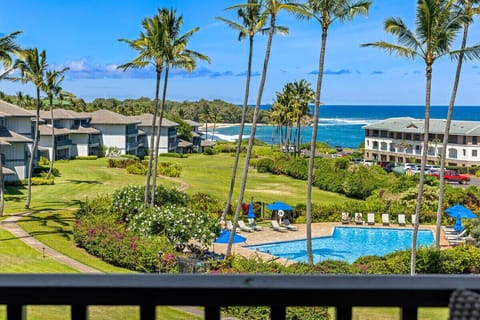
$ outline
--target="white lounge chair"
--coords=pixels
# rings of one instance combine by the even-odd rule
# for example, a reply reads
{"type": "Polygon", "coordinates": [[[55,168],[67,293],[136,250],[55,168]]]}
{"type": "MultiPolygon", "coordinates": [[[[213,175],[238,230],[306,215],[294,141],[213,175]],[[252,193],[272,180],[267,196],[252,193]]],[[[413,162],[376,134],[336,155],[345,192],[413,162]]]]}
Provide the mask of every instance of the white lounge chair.
{"type": "Polygon", "coordinates": [[[290,223],[289,219],[284,219],[284,226],[289,230],[293,231],[297,231],[298,229],[298,227],[290,223]]]}
{"type": "Polygon", "coordinates": [[[350,214],[347,212],[342,212],[341,219],[342,224],[349,224],[350,222],[350,214]]]}
{"type": "Polygon", "coordinates": [[[254,229],[250,227],[247,226],[243,220],[239,220],[238,223],[238,227],[239,225],[240,230],[248,232],[254,232],[254,229]]]}
{"type": "MultiPolygon", "coordinates": [[[[226,222],[226,229],[229,231],[233,231],[233,225],[232,221],[228,220],[226,222]]],[[[240,233],[240,230],[236,229],[236,233],[240,233]]]]}
{"type": "Polygon", "coordinates": [[[399,226],[404,226],[406,225],[405,214],[399,214],[398,217],[398,222],[399,226]]]}
{"type": "Polygon", "coordinates": [[[370,225],[374,225],[375,223],[375,218],[374,213],[367,213],[367,224],[370,225]]]}
{"type": "Polygon", "coordinates": [[[384,213],[383,215],[382,213],[382,223],[384,226],[388,226],[390,224],[389,219],[389,214],[384,213]]]}
{"type": "Polygon", "coordinates": [[[288,229],[279,225],[279,223],[275,220],[271,220],[271,226],[273,229],[273,230],[281,232],[287,232],[288,229]]]}
{"type": "Polygon", "coordinates": [[[355,212],[354,221],[355,219],[355,224],[362,224],[364,223],[362,215],[362,213],[357,212],[356,214],[355,212]]]}
{"type": "Polygon", "coordinates": [[[412,214],[411,216],[411,220],[412,226],[415,226],[416,218],[416,214],[412,214]]]}

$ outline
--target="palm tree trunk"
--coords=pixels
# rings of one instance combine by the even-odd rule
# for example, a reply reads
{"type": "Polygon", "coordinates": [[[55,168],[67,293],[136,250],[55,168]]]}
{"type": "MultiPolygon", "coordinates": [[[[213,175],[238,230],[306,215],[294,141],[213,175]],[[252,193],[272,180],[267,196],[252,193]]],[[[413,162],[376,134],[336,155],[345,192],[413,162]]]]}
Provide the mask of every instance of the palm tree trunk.
{"type": "Polygon", "coordinates": [[[166,95],[168,80],[169,69],[169,65],[167,64],[165,72],[164,81],[164,85],[162,97],[162,102],[160,110],[159,120],[159,124],[157,134],[157,138],[155,142],[155,152],[156,156],[154,161],[152,181],[151,198],[150,203],[152,207],[155,203],[156,184],[157,176],[158,162],[159,154],[159,147],[161,135],[161,124],[162,124],[165,107],[165,103],[166,95]]]}
{"type": "Polygon", "coordinates": [[[55,130],[54,125],[53,106],[53,100],[54,99],[50,98],[50,112],[52,124],[51,132],[52,138],[51,143],[52,147],[52,151],[51,155],[50,164],[49,170],[45,178],[49,180],[51,173],[52,175],[54,160],[55,162],[55,130]]]}
{"type": "MultiPolygon", "coordinates": [[[[156,77],[156,89],[155,96],[154,111],[152,121],[152,130],[150,138],[150,146],[148,163],[147,168],[146,180],[144,194],[144,203],[146,204],[148,203],[148,199],[150,183],[152,172],[152,162],[154,155],[154,144],[156,124],[156,120],[158,112],[158,102],[160,82],[161,74],[163,69],[157,70],[156,77]]],[[[160,130],[160,125],[159,128],[160,130]]]]}
{"type": "Polygon", "coordinates": [[[312,222],[312,191],[314,167],[316,148],[316,140],[318,128],[318,122],[323,75],[325,57],[327,34],[327,27],[323,27],[322,30],[320,55],[319,60],[319,69],[317,79],[317,84],[314,108],[314,120],[310,148],[310,154],[308,170],[306,203],[306,239],[308,263],[313,266],[312,236],[311,224],[312,222]]]}
{"type": "Polygon", "coordinates": [[[31,156],[29,160],[28,175],[27,192],[27,196],[25,205],[25,209],[30,209],[31,197],[32,176],[33,172],[33,162],[36,154],[38,143],[39,135],[40,101],[40,88],[37,87],[36,91],[37,91],[36,113],[35,124],[35,128],[34,139],[31,152],[31,156]]]}
{"type": "Polygon", "coordinates": [[[3,216],[4,210],[4,185],[3,166],[3,162],[1,150],[0,151],[0,216],[3,216]]]}
{"type": "Polygon", "coordinates": [[[429,132],[430,110],[431,85],[432,75],[432,65],[427,63],[426,70],[426,96],[425,107],[424,130],[423,148],[422,150],[421,165],[419,181],[417,203],[415,213],[415,220],[412,238],[411,263],[411,275],[415,275],[416,271],[416,242],[418,233],[420,217],[423,195],[424,187],[425,165],[427,161],[428,147],[429,132]]]}
{"type": "MultiPolygon", "coordinates": [[[[243,133],[245,124],[245,121],[248,104],[249,93],[250,89],[251,72],[253,49],[253,38],[251,35],[249,38],[249,54],[247,70],[246,86],[245,88],[244,99],[242,108],[241,121],[239,132],[239,137],[237,143],[235,158],[232,170],[232,174],[231,178],[229,191],[225,207],[222,213],[220,221],[224,221],[226,215],[230,209],[231,205],[231,200],[233,195],[233,191],[235,186],[236,176],[241,149],[243,133]]],[[[272,134],[272,146],[273,144],[273,132],[272,134]]]]}
{"type": "Polygon", "coordinates": [[[254,142],[258,114],[262,98],[268,67],[269,58],[271,49],[271,45],[273,37],[273,33],[275,26],[275,16],[276,15],[272,14],[268,38],[261,79],[258,92],[257,97],[256,103],[253,115],[252,126],[247,149],[242,177],[241,186],[239,192],[239,196],[234,218],[233,229],[230,235],[227,247],[226,253],[226,257],[230,256],[234,237],[241,209],[247,181],[249,165],[250,160],[254,142]]]}
{"type": "Polygon", "coordinates": [[[297,157],[300,157],[300,147],[301,143],[300,126],[300,119],[301,121],[300,115],[297,120],[297,150],[297,157]]]}
{"type": "MultiPolygon", "coordinates": [[[[459,56],[454,83],[448,109],[442,146],[439,178],[440,178],[438,203],[437,212],[436,222],[435,243],[436,247],[440,249],[440,232],[441,228],[443,207],[444,191],[445,183],[444,174],[444,170],[446,163],[446,154],[451,123],[455,101],[459,83],[462,66],[463,62],[464,54],[465,53],[461,52],[459,56]]],[[[468,30],[469,26],[467,23],[464,27],[464,31],[461,46],[462,51],[466,46],[466,42],[468,37],[468,30]]]]}

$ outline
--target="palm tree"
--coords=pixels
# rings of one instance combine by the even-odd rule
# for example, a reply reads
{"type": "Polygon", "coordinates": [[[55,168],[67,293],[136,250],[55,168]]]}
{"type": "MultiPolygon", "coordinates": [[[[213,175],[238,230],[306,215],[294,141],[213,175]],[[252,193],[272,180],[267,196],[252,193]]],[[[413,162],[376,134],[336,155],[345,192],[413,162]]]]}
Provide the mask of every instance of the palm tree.
{"type": "Polygon", "coordinates": [[[52,139],[51,143],[52,147],[52,151],[49,170],[45,178],[49,179],[51,175],[53,170],[53,166],[55,159],[55,131],[54,124],[53,105],[53,101],[54,97],[58,97],[62,95],[71,95],[70,93],[64,92],[62,87],[60,86],[64,79],[64,72],[71,69],[67,67],[60,70],[50,70],[46,72],[45,78],[45,82],[42,89],[46,93],[49,104],[50,113],[51,119],[51,131],[52,139]]]}
{"type": "Polygon", "coordinates": [[[198,59],[210,62],[210,58],[207,56],[195,51],[187,49],[188,41],[200,28],[197,27],[182,35],[180,33],[180,29],[183,24],[183,16],[176,17],[176,9],[162,9],[160,13],[160,20],[164,29],[166,41],[164,43],[165,46],[163,50],[164,55],[165,69],[164,84],[159,119],[159,127],[155,144],[156,155],[153,170],[152,185],[150,202],[153,207],[155,199],[156,183],[158,160],[158,154],[161,131],[161,125],[163,118],[165,107],[168,79],[170,66],[173,68],[181,68],[190,71],[194,70],[198,59]]]}
{"type": "Polygon", "coordinates": [[[314,167],[314,163],[316,151],[316,143],[318,128],[318,122],[320,102],[322,86],[326,46],[327,36],[328,30],[331,24],[337,20],[341,22],[352,20],[356,15],[367,14],[371,3],[371,0],[360,0],[356,1],[348,0],[308,0],[307,5],[311,11],[314,18],[320,23],[322,31],[321,40],[316,91],[314,107],[314,114],[312,134],[310,146],[310,154],[308,170],[306,204],[306,235],[308,263],[313,265],[313,259],[311,237],[312,237],[311,228],[312,218],[311,220],[312,204],[312,191],[314,167]]]}
{"type": "Polygon", "coordinates": [[[41,101],[40,98],[40,92],[43,86],[45,76],[45,72],[48,65],[46,59],[46,52],[44,50],[39,53],[37,48],[33,49],[30,49],[25,52],[25,58],[16,60],[13,68],[20,70],[21,74],[20,80],[23,82],[32,82],[36,88],[36,112],[35,125],[34,140],[29,161],[28,176],[27,199],[26,198],[25,208],[29,210],[31,199],[31,190],[33,167],[34,158],[35,158],[37,150],[39,137],[39,125],[41,101]]]}
{"type": "MultiPolygon", "coordinates": [[[[18,54],[22,51],[20,47],[13,41],[17,35],[21,33],[21,31],[18,31],[2,37],[0,37],[0,63],[4,66],[6,70],[0,75],[0,79],[4,78],[11,70],[10,67],[12,63],[12,54],[18,54]]],[[[0,216],[3,216],[4,208],[4,188],[3,167],[3,163],[0,150],[0,216]]]]}
{"type": "Polygon", "coordinates": [[[0,73],[0,79],[4,78],[12,69],[10,67],[12,64],[12,54],[17,55],[21,54],[22,50],[14,41],[17,35],[23,32],[21,31],[17,31],[2,37],[0,37],[0,63],[4,66],[6,70],[0,73]]]}
{"type": "Polygon", "coordinates": [[[165,62],[164,51],[167,42],[164,26],[160,18],[161,10],[158,10],[158,14],[150,18],[145,18],[142,22],[142,26],[144,30],[136,40],[120,39],[118,41],[126,42],[130,47],[139,52],[138,56],[128,63],[118,66],[118,68],[123,70],[145,68],[152,64],[156,72],[156,80],[155,93],[152,122],[152,130],[150,138],[150,146],[144,195],[144,203],[147,204],[152,170],[152,161],[155,154],[154,144],[155,134],[159,104],[159,97],[160,81],[165,62]]]}
{"type": "MultiPolygon", "coordinates": [[[[259,89],[257,95],[256,103],[253,115],[252,124],[248,147],[247,148],[239,195],[238,201],[235,213],[233,228],[227,247],[226,256],[230,256],[234,237],[236,231],[236,227],[241,209],[247,181],[249,164],[253,147],[256,129],[258,113],[261,102],[267,73],[273,35],[275,30],[277,15],[283,10],[293,13],[302,14],[308,14],[302,7],[295,3],[284,1],[286,0],[267,0],[261,2],[262,6],[266,12],[262,13],[270,16],[270,24],[268,32],[268,37],[261,79],[259,85],[259,89]]],[[[248,7],[248,4],[244,5],[238,5],[230,8],[239,7],[248,7]]]]}
{"type": "MultiPolygon", "coordinates": [[[[448,109],[441,152],[440,159],[439,190],[439,194],[437,212],[435,244],[437,248],[440,248],[440,234],[442,219],[443,208],[444,188],[445,184],[444,173],[446,158],[446,152],[451,123],[456,96],[459,83],[462,66],[464,57],[464,53],[461,51],[458,57],[456,72],[448,109]]],[[[480,14],[480,7],[474,7],[474,5],[478,5],[480,2],[479,0],[459,0],[458,3],[463,12],[471,18],[475,15],[480,14]]],[[[469,23],[465,23],[463,30],[463,36],[460,50],[465,50],[468,36],[469,23]]]]}
{"type": "Polygon", "coordinates": [[[315,92],[311,89],[310,84],[306,80],[302,79],[302,80],[293,82],[291,90],[295,100],[294,110],[294,114],[296,125],[296,135],[297,133],[296,142],[297,146],[296,148],[298,157],[300,155],[301,133],[300,129],[302,121],[302,118],[310,114],[310,109],[309,104],[313,102],[315,97],[315,92]]]}
{"type": "Polygon", "coordinates": [[[238,39],[240,41],[248,36],[249,44],[249,48],[246,80],[244,97],[241,116],[241,121],[240,125],[236,151],[231,177],[229,190],[225,206],[221,216],[221,221],[224,221],[226,215],[230,209],[233,192],[235,186],[236,176],[241,149],[242,140],[249,97],[253,49],[254,37],[258,32],[263,31],[266,21],[266,15],[261,13],[261,4],[263,0],[248,0],[246,8],[240,8],[237,13],[243,24],[241,24],[219,17],[217,19],[224,22],[231,27],[239,32],[238,39]]]}
{"type": "MultiPolygon", "coordinates": [[[[416,28],[415,32],[411,31],[400,18],[388,18],[384,24],[385,31],[397,37],[398,45],[382,41],[362,45],[377,47],[400,56],[412,59],[419,57],[424,60],[426,73],[425,106],[424,131],[423,144],[417,202],[415,213],[416,215],[412,240],[411,265],[411,274],[415,275],[416,257],[416,245],[423,194],[425,166],[427,158],[428,148],[431,90],[433,64],[439,58],[448,54],[454,57],[458,52],[451,51],[450,47],[456,36],[465,23],[469,22],[470,18],[457,10],[455,10],[454,1],[438,0],[418,0],[415,19],[416,28]]],[[[480,56],[480,47],[474,47],[463,50],[465,57],[473,58],[480,56]]]]}

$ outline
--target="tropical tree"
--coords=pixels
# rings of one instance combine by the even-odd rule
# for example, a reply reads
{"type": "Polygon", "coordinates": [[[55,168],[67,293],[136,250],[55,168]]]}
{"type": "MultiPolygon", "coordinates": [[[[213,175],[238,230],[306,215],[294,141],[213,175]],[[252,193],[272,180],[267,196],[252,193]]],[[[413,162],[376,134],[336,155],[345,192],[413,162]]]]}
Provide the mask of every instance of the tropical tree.
{"type": "MultiPolygon", "coordinates": [[[[235,213],[233,229],[230,236],[228,246],[227,244],[226,256],[230,256],[234,237],[236,231],[236,227],[241,209],[247,181],[249,164],[254,142],[257,123],[258,114],[261,102],[267,73],[272,41],[275,29],[277,16],[282,11],[299,14],[308,14],[302,7],[296,3],[290,2],[283,0],[266,0],[261,2],[262,7],[264,10],[264,14],[269,16],[270,20],[270,24],[268,32],[268,37],[264,60],[261,79],[260,80],[255,107],[253,115],[251,131],[248,145],[246,153],[244,166],[238,201],[235,213]]],[[[245,8],[250,5],[246,4],[231,7],[245,8]]]]}
{"type": "MultiPolygon", "coordinates": [[[[4,78],[11,70],[10,67],[12,64],[12,54],[18,54],[22,51],[20,47],[14,42],[16,36],[21,33],[21,31],[17,31],[5,36],[0,37],[0,62],[5,69],[0,75],[0,79],[4,78]]],[[[3,166],[3,162],[1,158],[1,150],[0,153],[0,216],[2,216],[4,211],[4,189],[3,166]]]]}
{"type": "Polygon", "coordinates": [[[48,65],[47,62],[45,49],[39,53],[37,48],[33,49],[25,50],[24,59],[17,59],[14,64],[14,68],[19,70],[21,73],[21,78],[14,80],[20,80],[25,83],[29,82],[33,83],[36,89],[36,107],[35,126],[34,139],[29,160],[28,173],[27,200],[26,198],[25,208],[29,209],[31,201],[31,191],[33,167],[34,160],[37,150],[39,138],[39,124],[41,103],[40,96],[40,92],[42,89],[44,83],[45,73],[48,65]]]}
{"type": "MultiPolygon", "coordinates": [[[[411,263],[411,274],[415,275],[416,257],[416,242],[418,231],[424,184],[425,167],[428,150],[431,92],[433,64],[439,58],[445,55],[456,57],[460,51],[452,51],[451,46],[456,36],[465,24],[469,22],[471,18],[455,9],[454,1],[438,0],[418,0],[417,3],[415,24],[416,28],[415,32],[411,31],[406,25],[401,18],[390,18],[385,21],[384,26],[385,31],[397,37],[397,44],[380,41],[362,45],[376,47],[409,59],[420,58],[424,60],[426,81],[425,96],[425,113],[423,133],[423,145],[419,178],[417,205],[415,212],[416,216],[412,240],[411,263]]],[[[480,54],[480,46],[464,49],[464,58],[477,58],[480,54]]]]}
{"type": "Polygon", "coordinates": [[[297,155],[300,156],[301,134],[301,130],[302,119],[306,116],[310,114],[310,103],[314,102],[315,92],[311,88],[309,83],[303,79],[295,82],[291,85],[291,93],[294,99],[294,108],[293,113],[294,119],[296,123],[296,145],[297,155]]]}
{"type": "Polygon", "coordinates": [[[312,236],[311,226],[312,220],[311,216],[312,210],[312,190],[314,171],[314,165],[316,150],[316,143],[318,128],[318,122],[324,67],[327,36],[330,25],[336,21],[342,22],[351,20],[358,15],[367,15],[371,2],[370,0],[360,0],[356,1],[350,0],[307,0],[307,6],[311,12],[312,17],[318,21],[322,29],[316,91],[315,96],[312,134],[310,146],[310,152],[307,183],[306,208],[306,236],[308,263],[313,265],[313,259],[312,244],[311,240],[312,236]]]}
{"type": "Polygon", "coordinates": [[[0,79],[4,78],[12,69],[10,68],[13,62],[12,58],[12,54],[15,55],[19,55],[23,50],[14,42],[15,38],[23,31],[17,31],[1,37],[0,38],[0,63],[3,65],[4,69],[0,74],[0,79]]]}
{"type": "Polygon", "coordinates": [[[60,70],[50,70],[46,72],[45,77],[45,81],[42,86],[42,90],[46,93],[49,103],[49,107],[51,119],[51,140],[52,151],[49,170],[46,176],[46,179],[49,179],[52,173],[55,159],[55,148],[56,150],[55,141],[55,129],[54,122],[53,105],[53,101],[55,97],[57,98],[70,93],[63,92],[61,85],[64,79],[64,72],[70,69],[68,68],[64,68],[60,70]]]}
{"type": "Polygon", "coordinates": [[[190,72],[195,69],[197,60],[202,60],[210,62],[210,58],[205,55],[187,48],[188,42],[193,35],[199,30],[199,27],[194,28],[182,35],[180,32],[181,27],[183,24],[183,15],[177,16],[175,9],[162,9],[160,12],[160,20],[164,30],[165,38],[163,51],[165,67],[164,84],[158,126],[157,138],[155,144],[156,155],[153,168],[153,172],[151,194],[150,202],[153,207],[155,199],[156,181],[157,176],[158,156],[159,145],[161,133],[161,125],[163,118],[165,108],[167,87],[170,67],[175,68],[180,68],[190,72]]]}
{"type": "MultiPolygon", "coordinates": [[[[160,82],[165,62],[165,55],[164,51],[168,40],[166,34],[165,27],[162,22],[161,17],[162,11],[158,9],[158,14],[150,18],[143,19],[142,24],[143,30],[140,34],[139,38],[134,40],[120,39],[118,40],[127,43],[133,49],[138,52],[138,56],[128,63],[118,66],[118,68],[123,70],[145,68],[149,66],[153,66],[155,70],[156,74],[155,97],[153,103],[152,131],[150,137],[150,145],[145,186],[144,199],[144,204],[148,203],[149,190],[152,172],[152,162],[154,155],[158,156],[157,152],[154,148],[154,143],[159,103],[159,96],[160,82]]],[[[160,124],[158,129],[160,131],[160,124]]]]}
{"type": "MultiPolygon", "coordinates": [[[[440,248],[440,233],[442,220],[444,191],[445,183],[444,172],[446,160],[446,154],[450,129],[454,106],[464,58],[464,52],[461,51],[458,56],[456,72],[453,86],[448,108],[446,121],[440,157],[439,191],[437,212],[435,244],[437,248],[440,248]]],[[[480,0],[458,0],[459,9],[463,10],[464,14],[471,18],[475,15],[480,14],[480,7],[477,5],[480,4],[480,0]]],[[[463,25],[463,34],[460,51],[461,50],[465,50],[468,37],[469,25],[469,21],[463,25]]]]}
{"type": "Polygon", "coordinates": [[[221,216],[221,221],[224,221],[226,215],[230,209],[233,192],[235,185],[236,177],[241,150],[241,146],[244,129],[250,89],[251,72],[253,51],[254,38],[257,33],[263,31],[266,21],[266,15],[262,14],[261,7],[263,0],[248,0],[248,6],[244,8],[239,8],[237,12],[238,18],[241,19],[241,24],[235,22],[221,17],[217,17],[218,20],[222,21],[235,30],[239,31],[238,40],[240,41],[248,36],[249,44],[249,51],[248,56],[246,80],[244,98],[242,107],[241,120],[235,156],[230,183],[229,191],[224,209],[221,216]]]}

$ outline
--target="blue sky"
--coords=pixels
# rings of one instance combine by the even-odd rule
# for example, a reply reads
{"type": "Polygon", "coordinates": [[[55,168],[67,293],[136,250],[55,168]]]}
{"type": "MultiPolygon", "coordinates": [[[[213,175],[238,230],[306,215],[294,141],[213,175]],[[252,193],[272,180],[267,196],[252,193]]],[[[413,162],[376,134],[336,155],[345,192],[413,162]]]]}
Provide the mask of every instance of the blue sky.
{"type": "MultiPolygon", "coordinates": [[[[135,0],[17,0],[3,2],[0,14],[0,35],[23,29],[16,42],[27,48],[34,47],[46,51],[50,68],[70,67],[62,87],[89,102],[97,97],[125,99],[145,96],[152,98],[154,94],[155,76],[153,70],[122,72],[115,67],[129,61],[137,55],[126,43],[118,42],[119,38],[136,39],[140,33],[142,18],[153,16],[160,7],[176,8],[184,19],[183,33],[195,27],[201,27],[189,43],[189,48],[210,56],[211,63],[200,62],[192,74],[176,69],[171,75],[166,99],[179,101],[204,99],[219,99],[240,104],[243,100],[248,48],[248,41],[238,42],[237,32],[214,18],[220,16],[235,20],[236,14],[234,10],[224,11],[226,7],[243,2],[228,0],[171,0],[167,1],[135,0]]],[[[423,105],[425,83],[423,62],[402,59],[374,48],[361,48],[359,44],[380,40],[395,41],[383,31],[383,21],[389,17],[401,17],[413,29],[416,0],[374,0],[368,17],[358,17],[351,23],[331,25],[328,38],[322,99],[325,104],[372,105],[423,105]]],[[[300,21],[286,14],[280,14],[277,24],[290,27],[289,36],[274,36],[268,74],[262,104],[272,103],[276,93],[288,82],[305,79],[315,88],[321,31],[316,21],[300,21]]],[[[448,104],[456,64],[446,57],[434,64],[432,103],[438,105],[448,104]]],[[[457,100],[458,105],[480,105],[478,94],[480,87],[480,62],[469,62],[464,67],[457,100]]],[[[250,104],[255,102],[265,50],[266,36],[258,35],[255,40],[252,86],[250,104]]],[[[33,94],[32,86],[1,81],[0,90],[12,94],[21,91],[33,94]]],[[[478,23],[471,27],[470,43],[480,42],[478,23]]]]}

